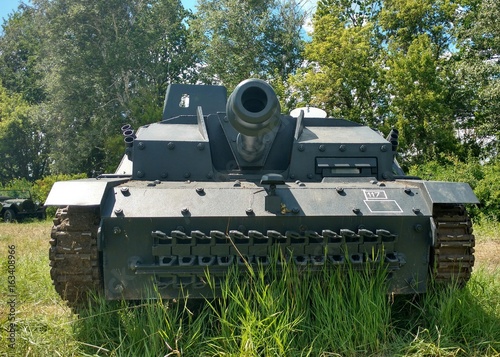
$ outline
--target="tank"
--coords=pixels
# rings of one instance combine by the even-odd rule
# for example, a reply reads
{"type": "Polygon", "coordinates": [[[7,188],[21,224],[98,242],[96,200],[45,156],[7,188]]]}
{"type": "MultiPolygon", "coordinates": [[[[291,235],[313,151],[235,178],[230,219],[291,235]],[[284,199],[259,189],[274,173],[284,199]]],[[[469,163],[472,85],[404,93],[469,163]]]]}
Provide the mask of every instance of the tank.
{"type": "Polygon", "coordinates": [[[217,295],[217,284],[233,265],[264,265],[272,263],[273,252],[280,251],[292,262],[307,269],[316,269],[325,265],[362,268],[377,261],[387,265],[388,273],[388,294],[411,294],[425,292],[433,278],[439,281],[465,283],[470,277],[474,261],[474,239],[471,222],[463,205],[479,203],[469,185],[465,183],[427,181],[405,175],[397,163],[398,132],[394,128],[386,138],[380,132],[354,122],[333,118],[311,117],[302,109],[294,116],[281,114],[280,104],[271,86],[259,79],[249,79],[240,83],[228,98],[226,87],[173,84],[168,87],[161,121],[135,129],[128,125],[122,126],[126,152],[115,173],[102,175],[97,178],[56,182],[49,195],[45,205],[58,207],[50,240],[51,275],[57,292],[70,303],[76,303],[90,291],[100,292],[108,299],[138,300],[154,290],[165,299],[179,298],[180,293],[195,298],[217,295]],[[213,292],[206,282],[207,270],[217,283],[213,292]]]}

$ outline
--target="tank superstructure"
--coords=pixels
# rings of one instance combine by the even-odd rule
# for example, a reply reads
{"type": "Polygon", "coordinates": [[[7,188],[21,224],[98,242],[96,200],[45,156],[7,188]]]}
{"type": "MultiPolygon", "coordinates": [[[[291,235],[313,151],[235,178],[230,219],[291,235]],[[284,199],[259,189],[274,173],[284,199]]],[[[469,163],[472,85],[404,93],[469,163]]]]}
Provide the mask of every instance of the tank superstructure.
{"type": "Polygon", "coordinates": [[[80,293],[90,290],[103,290],[107,299],[139,299],[154,288],[165,298],[177,298],[181,289],[191,297],[211,296],[211,292],[205,281],[206,269],[215,277],[222,277],[232,264],[267,264],[278,247],[297,264],[313,268],[326,264],[362,266],[381,259],[389,268],[389,293],[417,293],[426,291],[430,274],[441,280],[457,279],[465,283],[472,272],[474,237],[464,204],[479,202],[467,183],[432,182],[405,176],[395,161],[398,136],[395,129],[385,138],[378,132],[356,123],[340,119],[282,115],[274,90],[265,82],[251,78],[239,84],[228,99],[226,89],[221,86],[172,85],[167,90],[162,121],[134,129],[127,125],[122,128],[126,145],[126,153],[115,174],[103,175],[98,178],[55,183],[45,205],[59,206],[52,235],[50,252],[51,274],[57,291],[70,302],[77,301],[80,293]]]}

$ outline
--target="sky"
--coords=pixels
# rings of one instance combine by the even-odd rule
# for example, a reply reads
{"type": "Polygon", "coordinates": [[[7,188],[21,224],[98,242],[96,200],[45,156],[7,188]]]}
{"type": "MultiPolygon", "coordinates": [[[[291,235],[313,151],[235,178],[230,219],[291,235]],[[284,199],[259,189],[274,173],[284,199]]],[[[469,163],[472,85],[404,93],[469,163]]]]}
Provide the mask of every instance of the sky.
{"type": "Polygon", "coordinates": [[[18,6],[21,2],[20,0],[0,0],[0,17],[2,20],[1,22],[3,23],[3,19],[7,19],[9,14],[13,12],[18,6]]]}

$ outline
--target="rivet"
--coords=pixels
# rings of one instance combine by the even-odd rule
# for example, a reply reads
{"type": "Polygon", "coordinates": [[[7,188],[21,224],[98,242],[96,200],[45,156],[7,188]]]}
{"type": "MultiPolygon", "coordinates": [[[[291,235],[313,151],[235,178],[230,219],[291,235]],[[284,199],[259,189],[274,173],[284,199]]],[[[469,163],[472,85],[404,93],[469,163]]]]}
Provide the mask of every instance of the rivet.
{"type": "Polygon", "coordinates": [[[187,207],[183,207],[185,208],[182,208],[181,213],[184,214],[184,215],[189,213],[189,209],[187,207]]]}
{"type": "Polygon", "coordinates": [[[145,149],[145,144],[143,142],[139,142],[138,144],[138,148],[141,150],[145,149]]]}
{"type": "Polygon", "coordinates": [[[359,149],[361,152],[365,152],[367,148],[366,145],[361,145],[359,149]]]}
{"type": "Polygon", "coordinates": [[[118,217],[118,215],[122,215],[123,214],[123,210],[120,208],[118,208],[114,210],[114,212],[118,217]]]}
{"type": "Polygon", "coordinates": [[[196,191],[198,194],[203,194],[205,192],[203,187],[198,187],[197,186],[196,191]]]}
{"type": "Polygon", "coordinates": [[[292,208],[292,213],[294,214],[298,214],[300,211],[300,209],[296,207],[292,208]]]}
{"type": "Polygon", "coordinates": [[[241,187],[241,182],[238,180],[236,180],[233,185],[233,187],[241,187]]]}
{"type": "Polygon", "coordinates": [[[360,213],[360,209],[358,208],[353,208],[352,210],[355,214],[359,214],[360,213]]]}
{"type": "Polygon", "coordinates": [[[336,191],[339,193],[343,193],[344,191],[345,190],[341,187],[336,187],[336,191]]]}
{"type": "Polygon", "coordinates": [[[314,177],[313,174],[309,173],[308,175],[307,173],[307,177],[310,179],[312,179],[314,177]]]}
{"type": "Polygon", "coordinates": [[[129,188],[127,187],[123,187],[119,190],[124,194],[130,193],[129,192],[129,188]]]}
{"type": "Polygon", "coordinates": [[[378,182],[377,185],[377,186],[381,187],[385,187],[386,185],[386,184],[382,182],[378,182]]]}
{"type": "Polygon", "coordinates": [[[302,144],[301,143],[298,147],[298,150],[302,152],[305,150],[305,146],[302,144]]]}
{"type": "Polygon", "coordinates": [[[247,215],[253,215],[254,213],[253,209],[251,208],[247,208],[245,212],[246,212],[247,215]]]}
{"type": "Polygon", "coordinates": [[[208,172],[206,176],[207,176],[208,179],[212,179],[214,175],[213,172],[209,171],[211,172],[208,172]]]}
{"type": "Polygon", "coordinates": [[[114,234],[116,235],[121,233],[121,229],[118,227],[114,227],[113,230],[113,234],[114,234]]]}
{"type": "Polygon", "coordinates": [[[387,150],[387,146],[386,145],[382,145],[380,149],[382,152],[386,152],[387,150]]]}
{"type": "Polygon", "coordinates": [[[185,178],[189,178],[191,175],[191,173],[189,172],[185,172],[184,175],[185,178]]]}
{"type": "Polygon", "coordinates": [[[167,147],[169,150],[173,150],[175,147],[175,143],[171,142],[170,141],[167,145],[167,147]]]}
{"type": "Polygon", "coordinates": [[[421,232],[423,230],[423,226],[421,224],[417,224],[414,226],[414,230],[418,232],[421,232]]]}
{"type": "Polygon", "coordinates": [[[347,147],[346,149],[346,145],[340,145],[339,147],[339,151],[343,152],[346,151],[347,147]]]}
{"type": "Polygon", "coordinates": [[[411,188],[406,187],[404,190],[404,191],[406,194],[410,194],[412,192],[411,189],[411,188]]]}
{"type": "Polygon", "coordinates": [[[137,176],[140,178],[144,177],[144,172],[142,171],[137,171],[137,176]]]}
{"type": "Polygon", "coordinates": [[[162,172],[161,175],[162,178],[167,178],[168,177],[168,173],[166,172],[162,172]]]}
{"type": "Polygon", "coordinates": [[[203,151],[205,148],[205,144],[203,143],[198,143],[197,145],[197,149],[201,151],[203,151]]]}
{"type": "Polygon", "coordinates": [[[320,145],[318,149],[320,150],[318,151],[324,152],[326,150],[326,146],[322,144],[323,145],[320,145]]]}
{"type": "Polygon", "coordinates": [[[159,180],[155,180],[154,183],[157,184],[161,184],[161,181],[159,180]]]}
{"type": "Polygon", "coordinates": [[[416,207],[412,208],[412,211],[416,214],[418,214],[422,211],[418,208],[414,208],[416,207]]]}

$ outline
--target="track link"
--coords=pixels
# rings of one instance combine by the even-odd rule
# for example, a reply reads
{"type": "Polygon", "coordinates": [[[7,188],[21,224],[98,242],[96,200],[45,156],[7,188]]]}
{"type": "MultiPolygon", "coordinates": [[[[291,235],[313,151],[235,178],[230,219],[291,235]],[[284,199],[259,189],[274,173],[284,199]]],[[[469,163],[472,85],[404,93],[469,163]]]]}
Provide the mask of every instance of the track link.
{"type": "Polygon", "coordinates": [[[464,205],[435,205],[434,208],[433,218],[436,229],[436,237],[435,244],[432,251],[432,264],[435,281],[449,283],[455,283],[463,287],[471,277],[472,269],[474,262],[474,255],[475,238],[473,234],[472,224],[464,205]]]}
{"type": "Polygon", "coordinates": [[[102,279],[101,258],[97,248],[97,236],[99,224],[99,211],[97,207],[78,207],[70,206],[57,210],[54,220],[54,225],[51,232],[49,255],[51,269],[50,273],[56,290],[63,299],[67,301],[70,306],[75,306],[86,300],[89,292],[98,292],[102,290],[102,279]]]}

